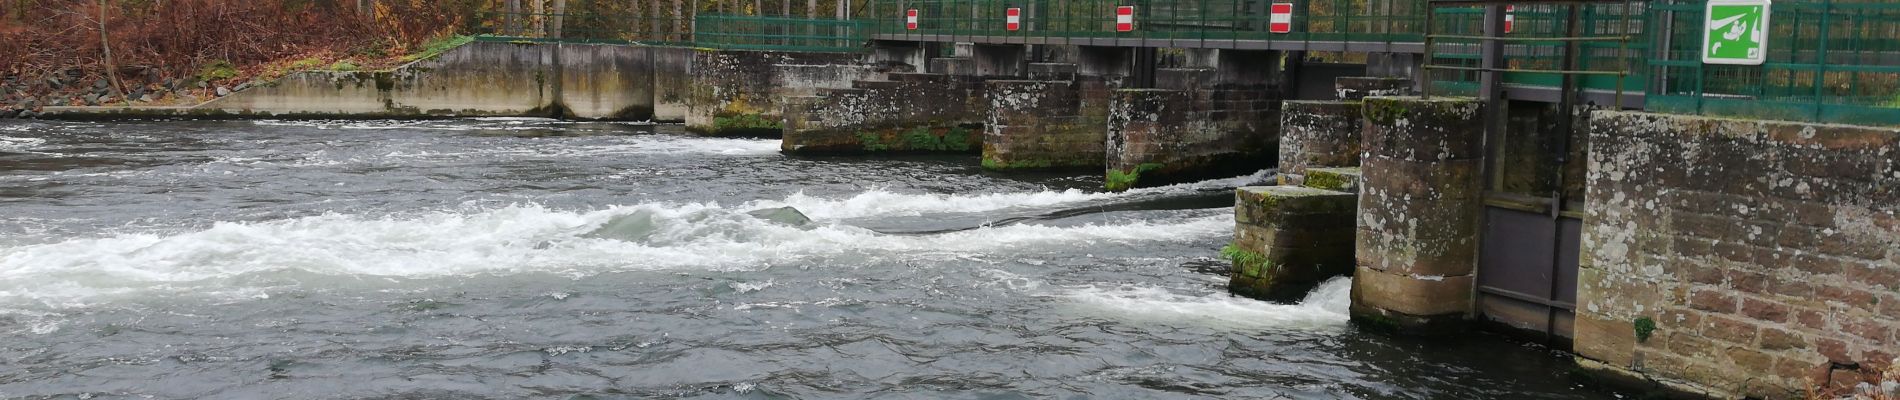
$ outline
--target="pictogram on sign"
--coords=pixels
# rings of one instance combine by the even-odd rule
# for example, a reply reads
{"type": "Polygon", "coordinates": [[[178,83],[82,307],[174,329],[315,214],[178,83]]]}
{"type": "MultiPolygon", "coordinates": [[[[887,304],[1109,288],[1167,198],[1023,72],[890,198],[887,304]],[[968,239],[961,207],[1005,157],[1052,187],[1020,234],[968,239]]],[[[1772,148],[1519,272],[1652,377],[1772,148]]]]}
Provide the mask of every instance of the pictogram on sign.
{"type": "Polygon", "coordinates": [[[1134,30],[1134,6],[1118,6],[1116,12],[1116,30],[1119,32],[1130,32],[1134,30]]]}
{"type": "Polygon", "coordinates": [[[1008,8],[1006,11],[1006,30],[1011,31],[1016,31],[1020,29],[1021,13],[1021,8],[1008,8]]]}
{"type": "Polygon", "coordinates": [[[917,30],[919,26],[919,11],[916,9],[910,9],[906,11],[905,25],[907,30],[917,30]]]}
{"type": "Polygon", "coordinates": [[[1270,22],[1269,28],[1270,32],[1279,34],[1290,33],[1292,29],[1292,22],[1293,4],[1289,3],[1275,3],[1271,5],[1270,22]]]}

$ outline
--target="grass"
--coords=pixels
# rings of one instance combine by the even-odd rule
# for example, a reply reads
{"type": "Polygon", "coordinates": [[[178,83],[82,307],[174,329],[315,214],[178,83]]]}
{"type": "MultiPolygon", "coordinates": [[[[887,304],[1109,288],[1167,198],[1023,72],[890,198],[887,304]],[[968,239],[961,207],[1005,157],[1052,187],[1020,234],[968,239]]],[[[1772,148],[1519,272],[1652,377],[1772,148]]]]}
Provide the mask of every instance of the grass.
{"type": "Polygon", "coordinates": [[[466,35],[452,35],[431,40],[423,45],[421,51],[401,57],[401,62],[409,62],[419,60],[434,58],[450,50],[474,41],[475,37],[466,35]]]}
{"type": "Polygon", "coordinates": [[[349,72],[361,70],[361,67],[354,63],[348,60],[340,60],[326,68],[329,70],[341,72],[349,72]]]}

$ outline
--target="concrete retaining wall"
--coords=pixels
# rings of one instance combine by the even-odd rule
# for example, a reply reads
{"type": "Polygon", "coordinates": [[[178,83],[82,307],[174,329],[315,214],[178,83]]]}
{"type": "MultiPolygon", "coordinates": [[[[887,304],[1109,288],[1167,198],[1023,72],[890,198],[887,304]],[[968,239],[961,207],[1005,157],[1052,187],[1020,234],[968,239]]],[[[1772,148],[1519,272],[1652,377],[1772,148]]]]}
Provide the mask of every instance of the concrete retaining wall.
{"type": "Polygon", "coordinates": [[[1636,376],[1717,397],[1801,398],[1808,381],[1851,385],[1900,357],[1900,132],[1892,129],[1599,111],[1590,119],[1586,210],[1583,232],[1575,347],[1587,366],[1636,376]]]}
{"type": "Polygon", "coordinates": [[[193,108],[194,114],[272,117],[335,117],[358,118],[492,116],[559,116],[586,119],[648,120],[653,114],[652,72],[648,69],[650,50],[645,47],[606,45],[542,44],[530,45],[476,41],[433,58],[385,72],[295,72],[275,82],[221,98],[193,108]]]}

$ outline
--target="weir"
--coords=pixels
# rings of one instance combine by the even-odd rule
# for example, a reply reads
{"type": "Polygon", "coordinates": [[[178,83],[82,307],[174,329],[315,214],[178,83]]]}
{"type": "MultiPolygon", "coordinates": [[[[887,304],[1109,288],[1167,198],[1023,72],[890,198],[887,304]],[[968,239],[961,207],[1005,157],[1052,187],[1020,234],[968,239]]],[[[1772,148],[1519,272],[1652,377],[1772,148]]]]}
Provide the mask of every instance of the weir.
{"type": "Polygon", "coordinates": [[[1851,386],[1894,364],[1900,337],[1900,122],[1895,46],[1891,22],[1869,22],[1855,13],[1900,21],[1900,7],[1791,0],[1762,6],[1810,25],[1872,24],[1856,33],[1790,28],[1759,65],[1706,63],[1698,57],[1704,1],[1370,1],[1362,11],[1322,9],[1301,1],[1290,18],[1245,2],[1179,2],[1141,8],[1127,26],[1090,13],[1121,6],[1093,0],[1015,11],[1010,23],[994,2],[949,0],[916,4],[873,1],[875,23],[836,22],[842,46],[719,42],[724,47],[520,42],[490,38],[388,72],[302,72],[201,105],[179,108],[47,108],[44,116],[73,118],[147,116],[310,118],[408,118],[464,116],[548,116],[578,119],[679,121],[698,135],[780,137],[780,151],[789,155],[967,154],[993,173],[1079,169],[1099,172],[1103,190],[1122,191],[1277,169],[1276,185],[1236,188],[1227,287],[1236,295],[1289,302],[1334,277],[1351,276],[1350,318],[1361,328],[1405,335],[1445,336],[1486,328],[1575,352],[1578,366],[1632,386],[1713,398],[1791,398],[1816,385],[1851,386]]]}

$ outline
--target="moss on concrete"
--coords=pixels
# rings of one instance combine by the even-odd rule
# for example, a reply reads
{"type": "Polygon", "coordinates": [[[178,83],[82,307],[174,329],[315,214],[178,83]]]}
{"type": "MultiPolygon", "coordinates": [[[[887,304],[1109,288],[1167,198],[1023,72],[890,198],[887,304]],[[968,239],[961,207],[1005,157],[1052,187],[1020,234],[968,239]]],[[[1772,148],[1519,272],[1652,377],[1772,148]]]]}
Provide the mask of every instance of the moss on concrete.
{"type": "Polygon", "coordinates": [[[1105,186],[1107,190],[1116,191],[1122,191],[1135,187],[1140,181],[1140,175],[1161,169],[1165,167],[1162,163],[1144,163],[1138,165],[1133,169],[1129,171],[1116,170],[1112,169],[1108,171],[1106,178],[1105,186]]]}

